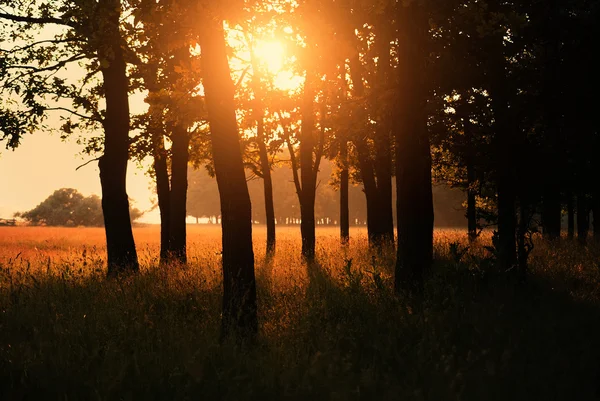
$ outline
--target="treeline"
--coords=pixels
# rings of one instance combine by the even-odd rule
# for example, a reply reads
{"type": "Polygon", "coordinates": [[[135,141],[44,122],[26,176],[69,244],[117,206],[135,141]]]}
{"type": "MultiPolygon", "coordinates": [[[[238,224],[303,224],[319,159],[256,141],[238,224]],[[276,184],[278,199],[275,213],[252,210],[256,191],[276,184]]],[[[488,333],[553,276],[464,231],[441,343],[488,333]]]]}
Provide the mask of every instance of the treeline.
{"type": "MultiPolygon", "coordinates": [[[[216,181],[204,167],[197,169],[190,167],[188,173],[187,215],[198,219],[208,219],[209,223],[215,224],[219,221],[220,211],[219,195],[216,181]]],[[[324,159],[320,167],[320,182],[317,187],[315,201],[315,219],[318,225],[340,225],[340,205],[339,172],[330,160],[324,159]]],[[[272,171],[274,209],[276,225],[298,225],[300,221],[300,209],[293,182],[291,182],[292,173],[287,163],[279,163],[272,171]]],[[[442,228],[466,228],[466,195],[462,190],[449,188],[445,185],[433,185],[433,200],[435,215],[435,226],[442,228]]],[[[367,222],[367,212],[365,195],[361,183],[349,184],[348,194],[349,214],[349,225],[365,226],[367,222]]],[[[252,205],[252,221],[257,224],[265,224],[266,220],[263,181],[255,176],[247,182],[252,205]]],[[[392,204],[395,204],[395,191],[392,191],[392,204]]]]}
{"type": "Polygon", "coordinates": [[[161,217],[161,263],[186,262],[186,232],[188,164],[205,165],[216,177],[222,226],[223,300],[223,332],[256,333],[257,327],[251,204],[247,175],[263,180],[268,256],[276,250],[274,165],[288,162],[299,207],[302,254],[309,262],[315,258],[316,199],[324,159],[332,160],[339,170],[340,241],[348,243],[350,182],[360,182],[365,195],[368,235],[372,247],[394,244],[394,207],[397,229],[395,291],[416,297],[423,292],[425,274],[431,267],[434,217],[432,179],[467,190],[469,235],[475,241],[480,219],[495,225],[494,252],[499,270],[526,275],[535,215],[541,213],[544,236],[549,239],[559,238],[561,209],[576,210],[580,243],[586,243],[589,210],[600,204],[596,181],[598,137],[598,60],[593,51],[598,31],[598,2],[583,0],[551,1],[448,0],[359,2],[306,0],[296,2],[248,1],[131,1],[107,0],[99,2],[2,0],[0,36],[2,41],[0,129],[9,146],[16,147],[24,134],[45,128],[48,115],[61,114],[65,136],[81,130],[102,133],[85,141],[89,152],[98,154],[110,278],[140,270],[131,226],[126,188],[127,160],[152,157],[161,217]],[[255,50],[267,40],[278,40],[287,50],[281,67],[301,80],[301,85],[286,87],[255,50]],[[129,95],[143,95],[149,110],[137,116],[130,112],[129,95]],[[80,80],[72,79],[74,69],[83,69],[80,80]],[[391,203],[394,179],[397,202],[391,203]]]}

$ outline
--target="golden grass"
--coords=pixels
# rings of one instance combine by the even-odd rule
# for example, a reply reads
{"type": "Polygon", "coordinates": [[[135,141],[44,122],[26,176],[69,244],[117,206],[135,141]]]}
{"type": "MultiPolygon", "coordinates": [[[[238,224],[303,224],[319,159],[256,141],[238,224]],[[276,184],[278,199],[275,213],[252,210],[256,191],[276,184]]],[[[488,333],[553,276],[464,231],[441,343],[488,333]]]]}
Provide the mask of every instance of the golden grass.
{"type": "Polygon", "coordinates": [[[380,253],[369,251],[365,229],[352,229],[350,247],[340,246],[337,228],[317,228],[317,266],[308,266],[301,260],[299,227],[278,227],[277,253],[271,261],[264,259],[265,228],[254,228],[260,330],[258,347],[247,349],[218,341],[221,303],[220,227],[189,225],[188,230],[189,266],[158,267],[159,229],[155,225],[133,229],[143,274],[122,281],[105,279],[104,230],[97,228],[0,227],[0,399],[29,399],[282,400],[360,400],[364,399],[465,400],[593,399],[597,385],[600,334],[598,246],[581,247],[571,242],[547,243],[538,238],[531,259],[531,282],[522,287],[500,274],[486,274],[488,233],[457,262],[450,245],[467,246],[465,232],[436,229],[434,271],[428,281],[422,311],[416,314],[391,292],[395,254],[390,249],[380,253]]]}

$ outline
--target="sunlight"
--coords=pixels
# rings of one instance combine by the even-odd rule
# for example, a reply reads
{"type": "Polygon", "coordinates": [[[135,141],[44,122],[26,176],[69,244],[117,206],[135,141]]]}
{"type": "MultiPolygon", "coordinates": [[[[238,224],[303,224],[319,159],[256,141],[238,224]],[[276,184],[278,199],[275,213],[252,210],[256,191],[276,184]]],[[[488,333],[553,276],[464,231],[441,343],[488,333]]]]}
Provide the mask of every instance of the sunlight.
{"type": "MultiPolygon", "coordinates": [[[[258,41],[254,48],[254,55],[260,65],[265,67],[269,75],[271,75],[273,80],[273,85],[280,90],[289,91],[294,91],[301,87],[304,78],[294,73],[286,63],[286,57],[289,57],[283,44],[276,40],[270,40],[268,41],[258,41]]],[[[291,56],[290,61],[296,61],[291,56]]]]}
{"type": "Polygon", "coordinates": [[[285,50],[281,43],[277,41],[261,41],[254,47],[254,54],[260,63],[267,67],[269,73],[274,75],[278,73],[282,70],[285,56],[285,50]]]}

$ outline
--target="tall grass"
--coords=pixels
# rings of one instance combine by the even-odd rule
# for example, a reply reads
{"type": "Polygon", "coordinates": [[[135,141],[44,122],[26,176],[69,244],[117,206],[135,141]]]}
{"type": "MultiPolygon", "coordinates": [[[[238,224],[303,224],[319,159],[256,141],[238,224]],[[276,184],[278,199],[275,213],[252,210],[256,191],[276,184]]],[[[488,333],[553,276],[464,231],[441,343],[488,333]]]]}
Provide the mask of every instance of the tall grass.
{"type": "Polygon", "coordinates": [[[123,281],[104,280],[103,232],[96,229],[0,228],[0,400],[42,399],[81,400],[308,400],[527,400],[536,399],[597,400],[600,348],[598,247],[582,248],[567,242],[549,245],[538,240],[531,259],[531,280],[519,286],[503,274],[486,269],[486,238],[459,257],[456,251],[466,248],[466,238],[461,232],[436,231],[434,272],[428,279],[423,307],[414,309],[392,293],[394,253],[388,250],[377,254],[368,250],[365,231],[355,230],[349,248],[340,247],[336,229],[318,230],[317,262],[307,267],[300,257],[300,239],[295,228],[278,229],[277,255],[271,260],[264,259],[264,230],[255,228],[256,267],[258,284],[260,331],[258,342],[252,346],[218,342],[221,294],[220,257],[220,231],[216,228],[189,227],[189,266],[158,267],[159,236],[156,227],[140,228],[135,231],[143,273],[123,281]]]}

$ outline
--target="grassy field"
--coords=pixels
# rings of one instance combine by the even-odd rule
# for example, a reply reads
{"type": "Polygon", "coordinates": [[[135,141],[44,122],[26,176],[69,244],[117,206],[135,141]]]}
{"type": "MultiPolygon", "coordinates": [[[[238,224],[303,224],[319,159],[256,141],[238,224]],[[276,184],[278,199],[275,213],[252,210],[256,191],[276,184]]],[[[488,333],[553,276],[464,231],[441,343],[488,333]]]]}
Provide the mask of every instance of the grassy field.
{"type": "Polygon", "coordinates": [[[457,231],[436,231],[434,269],[427,283],[423,307],[416,311],[391,293],[394,252],[370,253],[364,229],[355,229],[348,249],[339,245],[337,228],[318,229],[317,263],[307,267],[300,258],[300,240],[297,227],[278,228],[277,254],[273,260],[264,260],[264,228],[254,228],[259,302],[260,335],[257,344],[249,348],[218,341],[220,305],[220,231],[218,227],[188,226],[189,265],[158,268],[159,228],[150,226],[134,229],[143,274],[125,281],[105,281],[103,229],[0,227],[0,400],[195,400],[591,400],[600,399],[600,246],[581,247],[565,241],[548,245],[538,238],[531,259],[531,276],[526,284],[518,284],[495,269],[485,248],[486,238],[459,258],[455,250],[466,246],[466,237],[457,231]]]}

